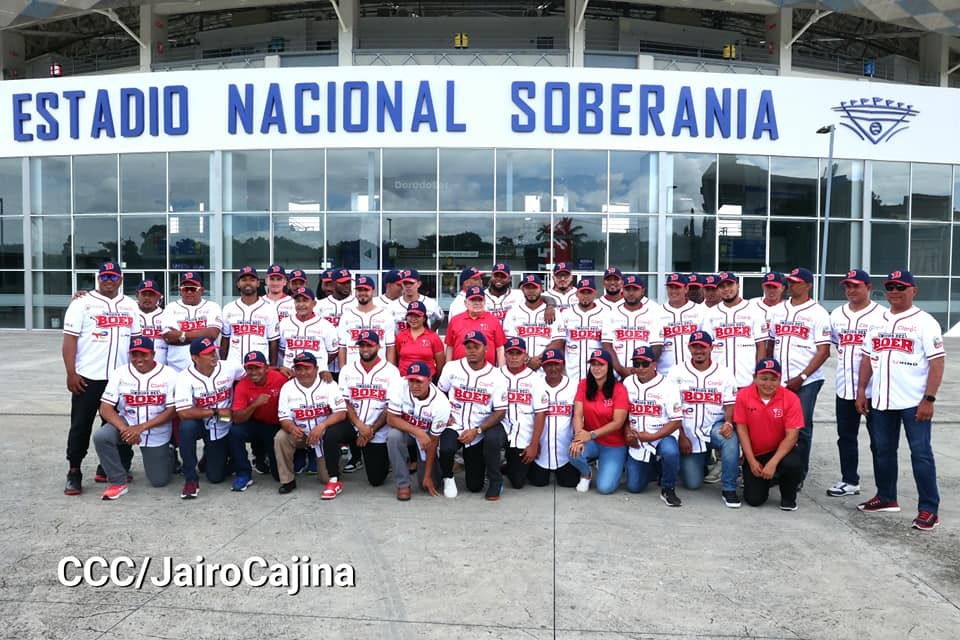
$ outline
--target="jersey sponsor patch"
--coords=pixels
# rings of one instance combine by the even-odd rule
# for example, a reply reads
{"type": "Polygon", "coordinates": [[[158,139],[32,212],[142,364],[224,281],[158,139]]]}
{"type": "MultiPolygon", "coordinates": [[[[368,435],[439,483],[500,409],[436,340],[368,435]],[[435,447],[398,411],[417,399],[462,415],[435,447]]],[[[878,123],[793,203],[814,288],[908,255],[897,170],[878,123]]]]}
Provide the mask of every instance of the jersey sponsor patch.
{"type": "Polygon", "coordinates": [[[142,330],[143,337],[148,337],[152,339],[162,337],[162,329],[153,327],[144,327],[142,330]]]}
{"type": "Polygon", "coordinates": [[[324,417],[332,414],[331,408],[327,405],[322,406],[295,408],[291,412],[295,420],[305,421],[324,417]]]}
{"type": "Polygon", "coordinates": [[[549,403],[547,410],[547,416],[572,416],[573,412],[573,405],[556,403],[549,403]]]}
{"type": "Polygon", "coordinates": [[[810,328],[806,325],[795,323],[777,323],[775,326],[775,335],[779,337],[781,336],[790,337],[798,337],[802,339],[809,339],[810,335],[810,328]]]}
{"type": "Polygon", "coordinates": [[[855,346],[864,344],[865,331],[846,331],[839,334],[839,346],[855,346]]]}
{"type": "Polygon", "coordinates": [[[662,407],[659,403],[653,402],[643,402],[635,403],[631,402],[629,411],[630,415],[637,416],[662,417],[662,407]]]}
{"type": "Polygon", "coordinates": [[[292,350],[295,349],[315,351],[319,351],[321,345],[320,340],[308,338],[301,338],[288,338],[286,341],[287,348],[292,350]]]}
{"type": "Polygon", "coordinates": [[[95,316],[96,322],[96,327],[101,328],[131,327],[133,323],[132,315],[109,313],[95,316]]]}
{"type": "Polygon", "coordinates": [[[425,430],[429,429],[431,425],[431,420],[418,417],[406,412],[402,412],[401,418],[408,423],[418,428],[425,430]]]}
{"type": "Polygon", "coordinates": [[[266,327],[259,323],[236,323],[232,325],[234,336],[246,336],[250,335],[263,337],[265,334],[266,327]]]}
{"type": "Polygon", "coordinates": [[[722,404],[722,393],[715,391],[704,390],[698,389],[681,390],[682,399],[685,404],[713,404],[718,405],[722,404]]]}
{"type": "Polygon", "coordinates": [[[601,340],[601,330],[592,328],[584,329],[571,329],[568,331],[569,339],[578,341],[591,340],[601,340]]]}
{"type": "Polygon", "coordinates": [[[636,340],[647,342],[650,334],[649,330],[643,329],[618,329],[613,333],[618,341],[636,340]]]}
{"type": "Polygon", "coordinates": [[[220,403],[229,400],[232,394],[232,387],[230,387],[222,390],[195,397],[195,405],[199,408],[210,408],[214,407],[220,403]]]}
{"type": "Polygon", "coordinates": [[[671,338],[694,333],[699,329],[696,324],[682,324],[680,325],[664,326],[664,338],[671,338]]]}
{"type": "Polygon", "coordinates": [[[179,327],[181,332],[185,332],[206,329],[207,327],[207,320],[204,318],[193,320],[182,320],[178,322],[179,327]]]}
{"type": "Polygon", "coordinates": [[[536,337],[549,338],[551,335],[551,328],[547,325],[521,325],[517,327],[517,333],[519,337],[527,338],[530,337],[536,337]]]}
{"type": "Polygon", "coordinates": [[[375,400],[384,401],[386,398],[386,391],[384,388],[377,386],[359,386],[355,387],[350,387],[350,396],[352,400],[375,400]]]}
{"type": "Polygon", "coordinates": [[[491,400],[491,393],[482,390],[456,387],[454,389],[454,399],[463,402],[468,402],[482,404],[489,404],[491,400]]]}
{"type": "Polygon", "coordinates": [[[365,331],[371,331],[377,334],[378,338],[383,339],[384,335],[384,330],[379,328],[371,327],[359,327],[351,330],[350,329],[350,333],[352,341],[355,342],[359,339],[361,333],[365,331]]]}
{"type": "Polygon", "coordinates": [[[532,394],[528,392],[512,391],[508,391],[508,402],[528,405],[532,404],[532,394]]]}
{"type": "Polygon", "coordinates": [[[719,340],[730,338],[735,338],[740,337],[747,338],[751,338],[751,328],[747,325],[724,325],[715,328],[715,338],[719,340]]]}
{"type": "Polygon", "coordinates": [[[912,339],[900,336],[883,336],[872,339],[873,351],[898,351],[912,354],[914,351],[914,340],[912,339]]]}
{"type": "Polygon", "coordinates": [[[153,406],[164,406],[166,403],[166,393],[162,392],[145,392],[143,393],[137,393],[123,394],[122,398],[126,406],[130,407],[153,406]]]}

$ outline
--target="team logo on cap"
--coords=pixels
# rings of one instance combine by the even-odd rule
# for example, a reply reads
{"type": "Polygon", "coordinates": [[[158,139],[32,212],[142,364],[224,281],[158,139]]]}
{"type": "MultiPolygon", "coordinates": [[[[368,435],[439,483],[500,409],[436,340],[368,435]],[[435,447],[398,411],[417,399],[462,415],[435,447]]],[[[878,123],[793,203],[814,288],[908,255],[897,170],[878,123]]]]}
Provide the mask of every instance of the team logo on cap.
{"type": "Polygon", "coordinates": [[[256,354],[255,352],[251,352],[247,354],[246,359],[248,362],[251,361],[255,361],[258,359],[256,354]]]}
{"type": "Polygon", "coordinates": [[[255,271],[252,267],[248,266],[245,266],[240,269],[240,275],[246,275],[251,274],[255,271]]]}
{"type": "Polygon", "coordinates": [[[142,337],[136,337],[131,340],[130,350],[138,348],[146,349],[148,348],[152,348],[152,344],[148,344],[142,337]]]}
{"type": "Polygon", "coordinates": [[[357,340],[358,343],[362,342],[366,342],[370,343],[379,344],[379,335],[374,331],[367,329],[363,329],[359,334],[357,340]]]}
{"type": "Polygon", "coordinates": [[[902,272],[900,271],[894,271],[890,273],[890,278],[893,279],[897,279],[902,277],[902,272]]]}
{"type": "Polygon", "coordinates": [[[897,134],[908,128],[910,120],[920,113],[913,105],[892,99],[874,97],[856,99],[848,101],[841,101],[840,105],[832,108],[834,112],[842,113],[844,120],[840,124],[854,133],[861,140],[868,141],[875,145],[888,141],[897,134]]]}

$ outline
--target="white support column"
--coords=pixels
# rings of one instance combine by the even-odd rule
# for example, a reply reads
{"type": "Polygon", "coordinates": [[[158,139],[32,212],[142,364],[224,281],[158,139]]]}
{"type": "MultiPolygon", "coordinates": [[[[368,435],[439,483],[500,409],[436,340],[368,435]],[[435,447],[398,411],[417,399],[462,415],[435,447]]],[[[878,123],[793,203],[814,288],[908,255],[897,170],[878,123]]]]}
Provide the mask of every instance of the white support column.
{"type": "Polygon", "coordinates": [[[585,37],[585,12],[590,0],[565,0],[565,11],[568,23],[568,46],[569,50],[568,63],[570,67],[584,67],[585,37]]]}
{"type": "Polygon", "coordinates": [[[5,80],[24,79],[26,75],[25,48],[23,36],[13,31],[1,31],[0,37],[0,79],[5,80]]]}
{"type": "Polygon", "coordinates": [[[359,17],[359,4],[357,0],[329,0],[337,11],[338,21],[338,66],[353,66],[353,58],[356,41],[356,33],[359,17]]]}
{"type": "Polygon", "coordinates": [[[794,39],[792,8],[781,8],[779,13],[766,16],[766,39],[768,50],[772,57],[772,61],[778,64],[780,68],[780,75],[790,75],[792,71],[792,43],[794,39]]]}
{"type": "Polygon", "coordinates": [[[934,33],[927,33],[920,38],[919,45],[919,55],[921,83],[944,87],[948,87],[949,47],[948,39],[944,34],[934,33]]]}
{"type": "Polygon", "coordinates": [[[144,45],[140,50],[140,71],[145,72],[151,71],[153,62],[162,62],[167,56],[167,17],[156,14],[153,10],[152,5],[140,5],[140,39],[144,45]]]}

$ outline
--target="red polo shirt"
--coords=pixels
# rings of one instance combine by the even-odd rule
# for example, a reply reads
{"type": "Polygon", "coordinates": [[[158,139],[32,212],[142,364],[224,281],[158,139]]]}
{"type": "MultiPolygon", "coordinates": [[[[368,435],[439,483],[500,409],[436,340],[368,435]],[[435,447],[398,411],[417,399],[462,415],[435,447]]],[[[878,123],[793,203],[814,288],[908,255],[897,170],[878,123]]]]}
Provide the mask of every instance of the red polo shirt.
{"type": "Polygon", "coordinates": [[[496,367],[496,349],[505,345],[506,337],[499,319],[488,311],[485,311],[475,319],[471,318],[468,311],[455,316],[449,321],[445,340],[445,344],[453,348],[453,360],[465,357],[465,351],[462,341],[464,336],[469,332],[475,330],[481,332],[487,340],[486,360],[496,367]]]}
{"type": "MultiPolygon", "coordinates": [[[[622,383],[616,381],[613,391],[613,397],[609,399],[604,396],[602,390],[599,390],[592,401],[587,399],[586,394],[587,381],[585,379],[580,381],[575,397],[575,402],[581,402],[583,406],[584,428],[588,431],[593,431],[612,421],[615,409],[629,410],[630,403],[627,390],[622,383]]],[[[623,429],[596,438],[596,443],[610,447],[620,447],[626,445],[623,429]]]]}
{"type": "Polygon", "coordinates": [[[279,371],[272,369],[267,371],[267,376],[263,386],[256,385],[246,376],[240,379],[234,387],[232,409],[236,411],[242,410],[250,406],[261,394],[266,393],[270,394],[270,399],[266,404],[256,408],[250,418],[266,424],[279,424],[278,411],[278,405],[280,388],[289,380],[284,374],[279,371]]]}
{"type": "Polygon", "coordinates": [[[801,406],[798,396],[790,390],[780,387],[768,403],[764,403],[759,394],[755,383],[740,390],[737,395],[734,411],[734,423],[747,427],[754,456],[774,452],[786,436],[786,429],[800,429],[805,425],[801,406]]]}
{"type": "Polygon", "coordinates": [[[444,345],[439,336],[431,330],[427,329],[418,337],[414,338],[409,328],[401,331],[395,338],[395,348],[399,363],[398,368],[403,374],[409,365],[416,361],[424,361],[430,369],[431,376],[436,374],[435,354],[444,352],[444,345]]]}

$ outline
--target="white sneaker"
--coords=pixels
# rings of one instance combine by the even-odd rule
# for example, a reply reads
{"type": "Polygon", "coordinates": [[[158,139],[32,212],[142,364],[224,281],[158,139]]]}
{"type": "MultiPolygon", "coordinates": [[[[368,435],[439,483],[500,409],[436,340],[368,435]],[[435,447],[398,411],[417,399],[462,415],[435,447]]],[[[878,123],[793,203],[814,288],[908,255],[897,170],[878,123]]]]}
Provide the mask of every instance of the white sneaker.
{"type": "Polygon", "coordinates": [[[579,492],[584,493],[588,492],[590,486],[591,478],[585,478],[581,477],[581,478],[576,486],[576,491],[579,492]]]}
{"type": "Polygon", "coordinates": [[[456,483],[454,478],[443,478],[443,493],[444,497],[449,498],[456,498],[458,494],[456,483]]]}
{"type": "Polygon", "coordinates": [[[709,466],[704,478],[704,482],[707,484],[717,484],[721,479],[722,465],[718,462],[709,466]]]}
{"type": "Polygon", "coordinates": [[[860,495],[860,486],[846,483],[840,480],[826,491],[826,495],[833,497],[839,497],[851,495],[860,495]]]}

